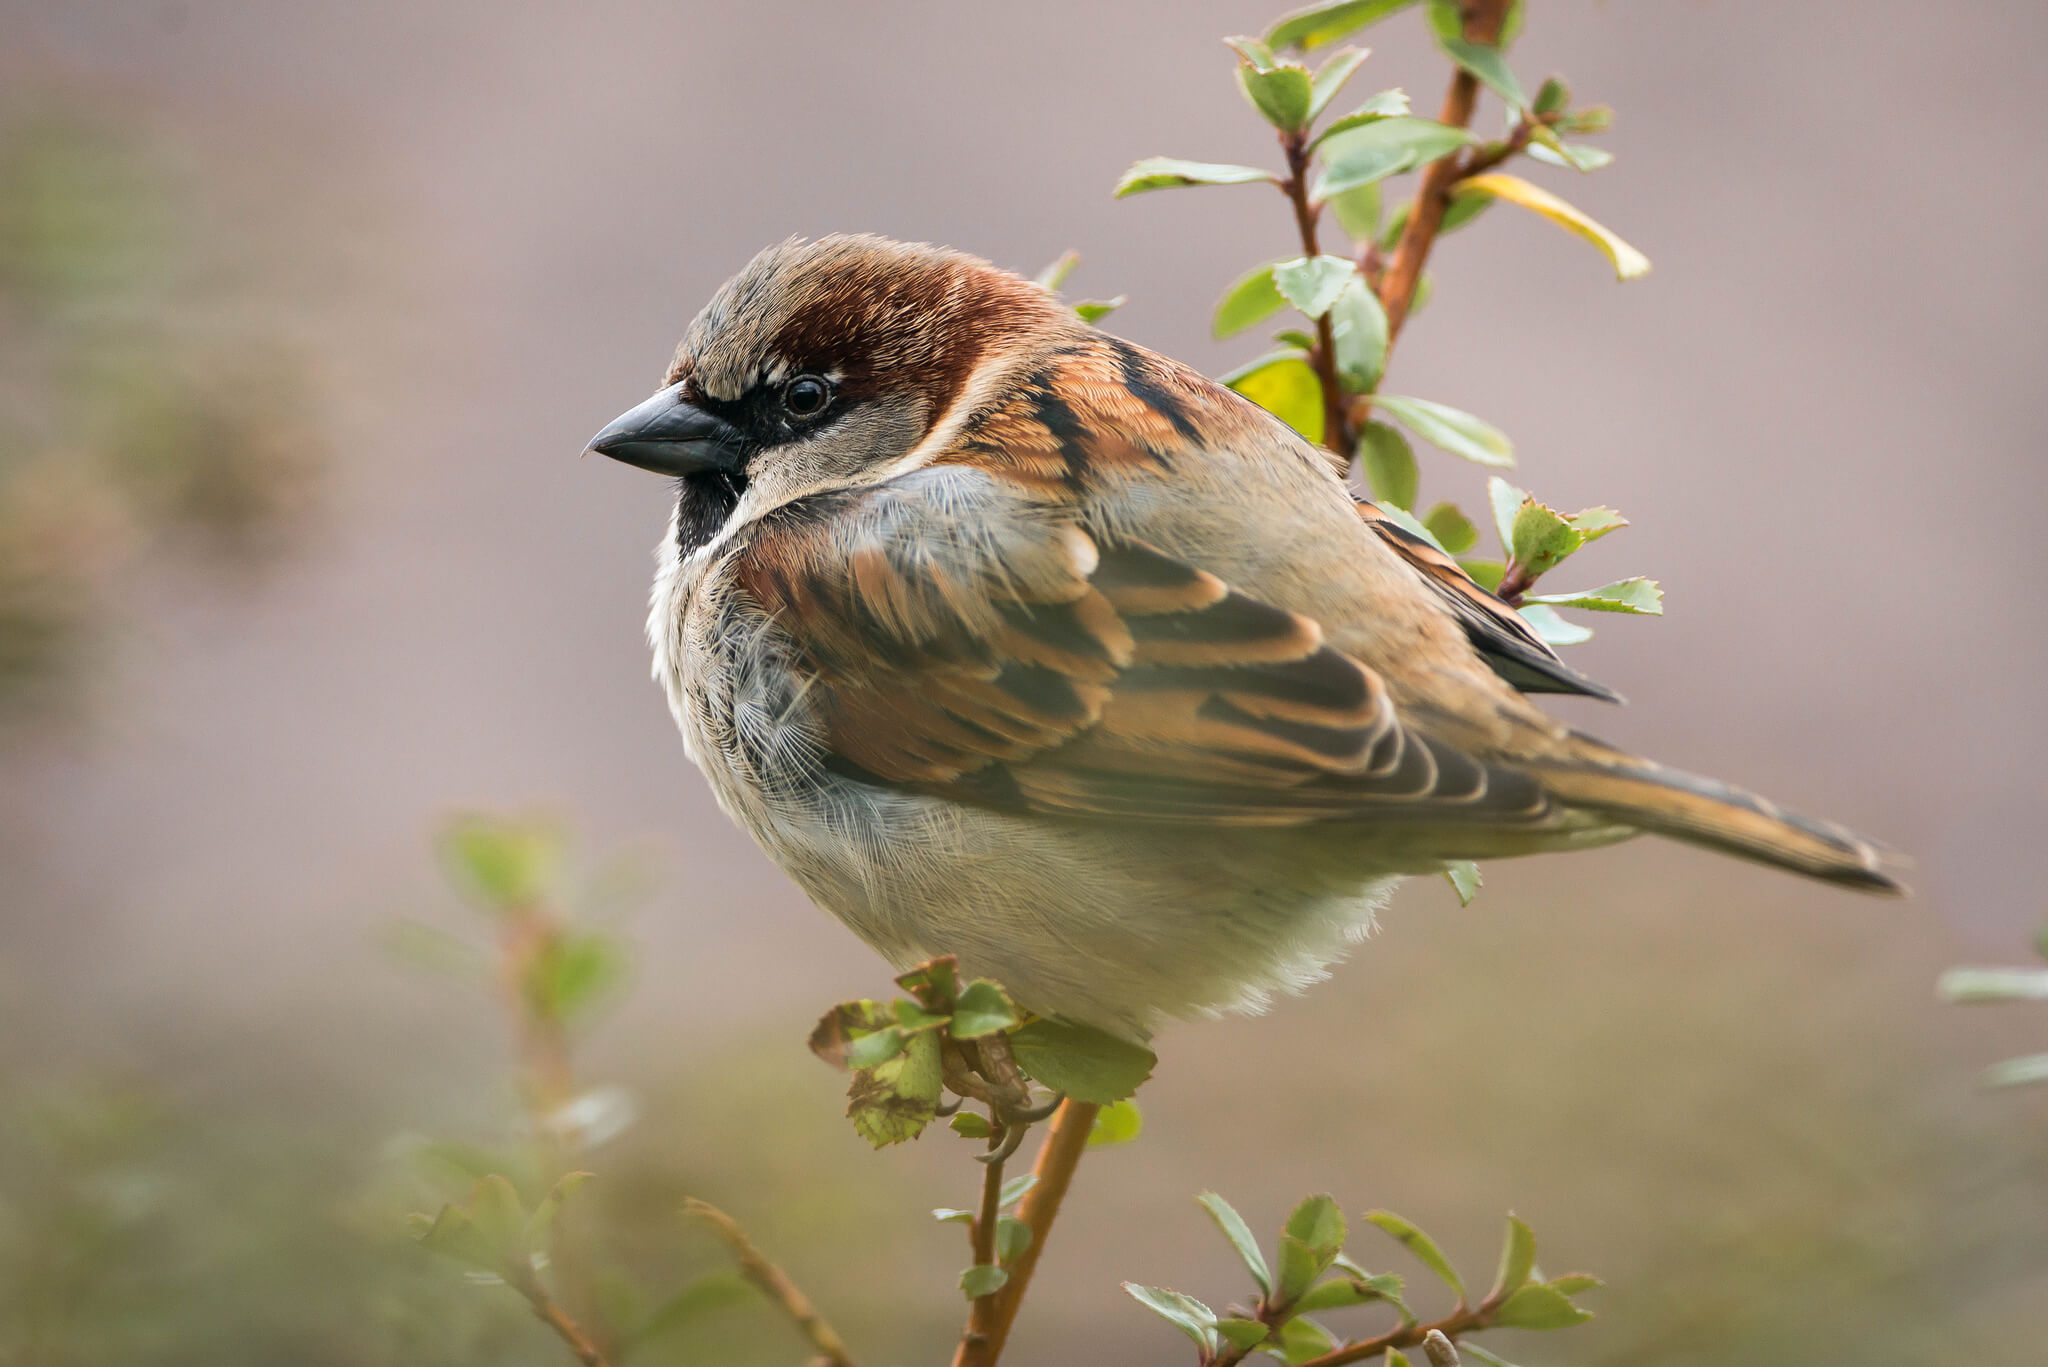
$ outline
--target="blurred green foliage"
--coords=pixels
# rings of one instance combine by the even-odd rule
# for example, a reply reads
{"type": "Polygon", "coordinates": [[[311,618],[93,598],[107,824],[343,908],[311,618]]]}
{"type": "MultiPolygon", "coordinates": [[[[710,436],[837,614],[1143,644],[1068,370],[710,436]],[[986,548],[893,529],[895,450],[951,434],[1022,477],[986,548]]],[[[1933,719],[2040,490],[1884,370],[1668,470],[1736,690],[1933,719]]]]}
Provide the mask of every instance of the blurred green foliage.
{"type": "Polygon", "coordinates": [[[121,608],[124,579],[184,564],[245,578],[289,549],[314,504],[325,454],[306,363],[284,339],[238,314],[230,247],[194,231],[201,186],[182,181],[146,139],[66,109],[0,104],[0,720],[25,713],[45,717],[73,705],[121,608]]]}

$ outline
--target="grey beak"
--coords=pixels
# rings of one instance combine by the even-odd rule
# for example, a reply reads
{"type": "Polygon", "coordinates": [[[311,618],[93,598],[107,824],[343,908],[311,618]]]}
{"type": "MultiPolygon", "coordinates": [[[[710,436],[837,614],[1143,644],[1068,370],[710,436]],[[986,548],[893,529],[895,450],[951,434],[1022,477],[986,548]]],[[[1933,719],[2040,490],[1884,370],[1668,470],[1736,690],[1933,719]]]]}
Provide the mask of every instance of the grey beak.
{"type": "Polygon", "coordinates": [[[740,432],[729,423],[682,399],[682,382],[661,391],[611,422],[591,440],[587,449],[662,475],[682,476],[707,471],[734,471],[740,469],[745,455],[740,432]]]}

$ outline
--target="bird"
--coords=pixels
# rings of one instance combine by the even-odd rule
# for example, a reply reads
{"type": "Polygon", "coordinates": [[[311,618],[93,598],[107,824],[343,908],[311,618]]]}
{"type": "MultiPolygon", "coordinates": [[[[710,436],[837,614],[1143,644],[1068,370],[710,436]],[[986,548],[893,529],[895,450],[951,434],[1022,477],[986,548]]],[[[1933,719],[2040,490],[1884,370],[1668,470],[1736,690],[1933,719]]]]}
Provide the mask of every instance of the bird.
{"type": "Polygon", "coordinates": [[[1653,832],[1867,892],[1900,892],[1877,845],[1740,789],[1631,755],[1560,723],[1530,700],[1546,693],[1615,697],[1560,659],[1512,607],[1343,481],[1325,454],[1271,414],[1194,369],[1086,323],[1037,283],[950,248],[836,234],[769,246],[724,284],[688,327],[657,392],[600,430],[586,449],[676,479],[675,506],[658,553],[647,635],[674,720],[721,808],[817,903],[898,968],[946,955],[1001,984],[1024,1010],[1142,1041],[1169,1021],[1255,1011],[1322,978],[1364,936],[1397,883],[1460,861],[1583,849],[1653,832]]]}

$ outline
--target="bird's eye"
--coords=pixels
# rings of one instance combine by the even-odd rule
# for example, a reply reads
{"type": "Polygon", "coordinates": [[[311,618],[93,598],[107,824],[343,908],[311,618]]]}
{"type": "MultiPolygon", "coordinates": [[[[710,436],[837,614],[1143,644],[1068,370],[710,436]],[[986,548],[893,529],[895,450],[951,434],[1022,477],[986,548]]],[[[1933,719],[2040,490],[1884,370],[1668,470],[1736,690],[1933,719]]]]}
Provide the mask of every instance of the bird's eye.
{"type": "Polygon", "coordinates": [[[799,417],[814,416],[825,408],[831,396],[830,388],[826,381],[816,376],[800,375],[789,381],[783,390],[782,402],[788,412],[799,417]]]}

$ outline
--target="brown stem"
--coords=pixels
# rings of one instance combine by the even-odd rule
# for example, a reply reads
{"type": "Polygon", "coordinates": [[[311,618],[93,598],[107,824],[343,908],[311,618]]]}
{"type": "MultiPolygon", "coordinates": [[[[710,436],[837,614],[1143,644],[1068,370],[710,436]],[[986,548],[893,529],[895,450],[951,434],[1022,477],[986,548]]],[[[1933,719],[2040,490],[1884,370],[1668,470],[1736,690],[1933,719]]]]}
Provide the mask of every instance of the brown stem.
{"type": "Polygon", "coordinates": [[[791,1279],[751,1241],[739,1224],[718,1208],[692,1197],[684,1202],[683,1215],[704,1224],[726,1244],[738,1263],[742,1275],[778,1305],[798,1327],[818,1353],[822,1361],[834,1367],[855,1367],[848,1347],[791,1279]]]}
{"type": "MultiPolygon", "coordinates": [[[[985,1166],[980,1207],[970,1229],[973,1264],[978,1266],[995,1264],[995,1235],[1000,1216],[1000,1195],[1003,1184],[1003,1162],[997,1158],[985,1166]]],[[[969,1318],[955,1356],[956,1367],[986,1367],[993,1362],[990,1334],[998,1313],[1001,1292],[999,1288],[972,1301],[969,1318]]],[[[991,1153],[1000,1152],[1005,1135],[1003,1125],[997,1122],[990,1137],[989,1146],[991,1153]]]]}
{"type": "Polygon", "coordinates": [[[529,1276],[513,1282],[514,1287],[526,1299],[536,1315],[560,1337],[585,1367],[608,1367],[608,1358],[589,1333],[551,1298],[535,1277],[529,1276]]]}
{"type": "Polygon", "coordinates": [[[995,1367],[1085,1148],[1100,1105],[1067,1099],[1053,1117],[1033,1168],[1037,1180],[1020,1204],[1016,1215],[1032,1230],[1030,1243],[1009,1268],[1009,1279],[996,1298],[995,1314],[986,1332],[985,1367],[995,1367]]]}
{"type": "Polygon", "coordinates": [[[1523,566],[1511,559],[1504,569],[1502,580],[1495,590],[1495,595],[1511,606],[1519,606],[1522,597],[1535,583],[1539,576],[1528,572],[1523,566]]]}
{"type": "MultiPolygon", "coordinates": [[[[1347,407],[1336,369],[1333,326],[1328,311],[1315,320],[1316,344],[1308,359],[1317,376],[1324,400],[1325,418],[1324,445],[1330,450],[1340,473],[1348,470],[1355,439],[1347,414],[1347,407]]],[[[1311,160],[1306,130],[1280,135],[1290,175],[1280,186],[1293,210],[1303,255],[1310,259],[1320,255],[1318,225],[1320,207],[1309,200],[1307,172],[1311,160]]]]}

